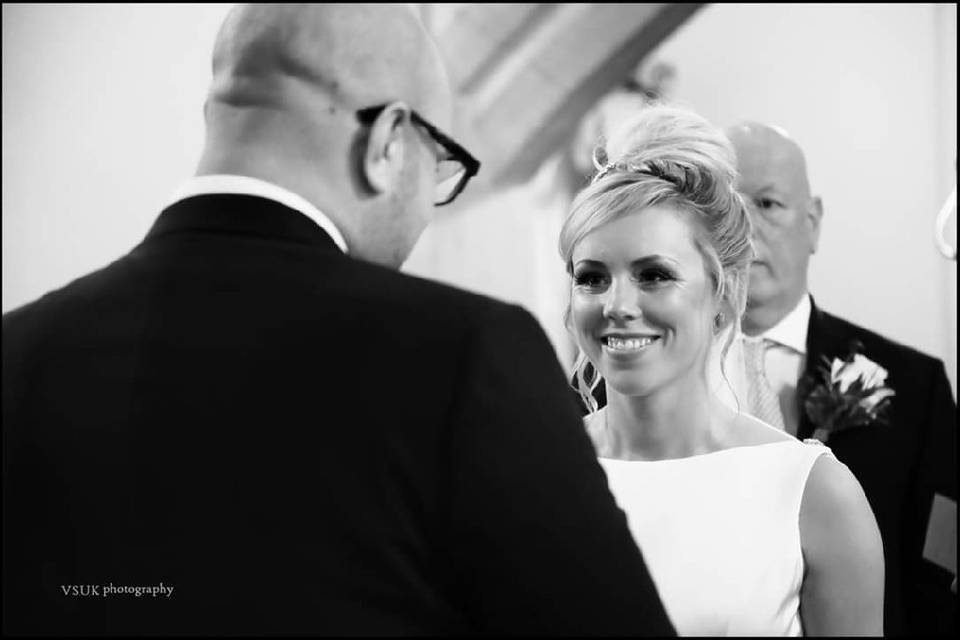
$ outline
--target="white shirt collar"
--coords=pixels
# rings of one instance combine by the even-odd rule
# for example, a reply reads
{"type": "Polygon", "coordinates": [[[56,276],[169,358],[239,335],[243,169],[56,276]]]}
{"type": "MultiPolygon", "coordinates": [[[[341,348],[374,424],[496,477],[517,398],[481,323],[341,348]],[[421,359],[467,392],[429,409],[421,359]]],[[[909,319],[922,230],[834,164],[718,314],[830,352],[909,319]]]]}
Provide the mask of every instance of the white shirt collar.
{"type": "Polygon", "coordinates": [[[262,180],[246,176],[222,174],[193,177],[180,186],[174,194],[171,204],[190,197],[209,194],[236,194],[256,196],[272,200],[284,205],[305,215],[321,227],[344,253],[348,253],[347,245],[342,235],[333,222],[316,207],[301,196],[275,184],[262,180]]]}
{"type": "Polygon", "coordinates": [[[801,354],[806,355],[806,341],[811,310],[810,295],[804,294],[794,309],[787,314],[781,321],[759,336],[785,346],[801,354]]]}

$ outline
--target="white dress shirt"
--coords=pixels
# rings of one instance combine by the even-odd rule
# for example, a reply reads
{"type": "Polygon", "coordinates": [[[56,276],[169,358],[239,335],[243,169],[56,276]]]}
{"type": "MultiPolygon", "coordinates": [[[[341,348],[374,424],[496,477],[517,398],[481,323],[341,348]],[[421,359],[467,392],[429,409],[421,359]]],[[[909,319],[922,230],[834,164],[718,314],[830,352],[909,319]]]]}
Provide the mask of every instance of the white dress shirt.
{"type": "MultiPolygon", "coordinates": [[[[767,379],[778,398],[786,431],[795,435],[799,426],[800,408],[796,393],[797,386],[806,366],[806,341],[811,310],[810,297],[805,294],[794,309],[772,328],[756,337],[769,341],[764,356],[764,368],[767,379]]],[[[731,407],[737,410],[746,411],[748,404],[747,382],[742,335],[733,341],[723,361],[723,370],[719,367],[721,349],[727,338],[728,331],[717,342],[709,369],[712,390],[731,407]]]]}
{"type": "Polygon", "coordinates": [[[232,194],[256,196],[275,201],[303,214],[312,220],[324,230],[344,253],[348,253],[347,245],[339,230],[331,220],[316,207],[301,196],[275,184],[262,180],[245,176],[222,174],[193,177],[187,181],[175,192],[170,204],[198,195],[217,194],[232,194]]]}
{"type": "Polygon", "coordinates": [[[804,294],[794,309],[790,312],[777,324],[759,336],[769,341],[765,354],[764,363],[767,379],[779,399],[786,429],[791,434],[796,435],[800,417],[800,408],[796,392],[798,382],[803,374],[806,362],[806,344],[811,306],[809,295],[804,294]]]}

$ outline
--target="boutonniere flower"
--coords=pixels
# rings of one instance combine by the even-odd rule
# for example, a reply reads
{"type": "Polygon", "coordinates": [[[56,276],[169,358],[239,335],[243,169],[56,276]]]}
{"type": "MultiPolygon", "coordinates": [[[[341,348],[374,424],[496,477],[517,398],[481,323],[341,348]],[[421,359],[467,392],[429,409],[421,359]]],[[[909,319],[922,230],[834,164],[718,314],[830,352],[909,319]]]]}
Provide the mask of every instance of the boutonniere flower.
{"type": "Polygon", "coordinates": [[[860,353],[862,345],[856,341],[851,346],[850,355],[845,359],[835,358],[831,361],[826,357],[812,378],[806,381],[809,391],[805,394],[804,409],[815,427],[813,438],[825,443],[833,433],[870,424],[886,422],[886,411],[895,392],[884,384],[889,372],[860,353]]]}

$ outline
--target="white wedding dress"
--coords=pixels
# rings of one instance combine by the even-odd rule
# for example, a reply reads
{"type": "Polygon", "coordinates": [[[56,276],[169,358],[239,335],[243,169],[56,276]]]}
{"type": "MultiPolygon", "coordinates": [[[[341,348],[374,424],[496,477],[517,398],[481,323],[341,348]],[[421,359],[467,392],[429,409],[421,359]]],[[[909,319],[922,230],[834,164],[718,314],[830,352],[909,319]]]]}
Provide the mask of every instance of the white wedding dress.
{"type": "Polygon", "coordinates": [[[639,546],[670,617],[680,635],[707,636],[803,636],[799,607],[804,564],[799,534],[799,513],[807,477],[819,455],[832,455],[826,446],[792,440],[738,447],[686,458],[660,461],[627,461],[599,457],[616,501],[628,517],[629,527],[639,546]]]}

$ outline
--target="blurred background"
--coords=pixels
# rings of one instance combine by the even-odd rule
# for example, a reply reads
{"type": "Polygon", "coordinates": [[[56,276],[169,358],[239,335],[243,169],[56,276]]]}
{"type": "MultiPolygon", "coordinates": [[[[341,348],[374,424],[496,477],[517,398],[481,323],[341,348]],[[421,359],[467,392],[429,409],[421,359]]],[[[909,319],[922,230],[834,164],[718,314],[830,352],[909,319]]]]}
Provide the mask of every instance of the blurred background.
{"type": "MultiPolygon", "coordinates": [[[[591,146],[606,127],[652,99],[662,98],[691,107],[722,128],[748,118],[785,127],[806,151],[812,190],[823,198],[824,216],[819,252],[812,259],[810,286],[819,306],[944,360],[956,396],[957,264],[940,255],[934,241],[934,219],[956,182],[956,4],[413,4],[440,44],[457,94],[459,111],[453,134],[484,163],[480,175],[454,205],[439,210],[403,270],[520,304],[536,315],[568,369],[575,350],[561,322],[570,286],[557,250],[557,235],[571,198],[591,175],[591,146]]],[[[2,161],[3,309],[4,313],[119,257],[141,240],[180,182],[193,174],[203,139],[202,105],[209,80],[213,37],[231,5],[2,5],[2,161]]],[[[956,214],[947,225],[947,241],[956,247],[956,214]]]]}

